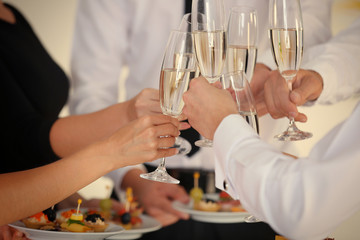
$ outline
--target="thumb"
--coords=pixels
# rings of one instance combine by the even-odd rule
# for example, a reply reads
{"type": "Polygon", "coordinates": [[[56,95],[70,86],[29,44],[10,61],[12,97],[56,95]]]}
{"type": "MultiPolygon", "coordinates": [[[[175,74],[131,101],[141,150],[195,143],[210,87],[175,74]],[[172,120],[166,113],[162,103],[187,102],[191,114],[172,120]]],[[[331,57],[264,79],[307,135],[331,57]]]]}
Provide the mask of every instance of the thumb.
{"type": "Polygon", "coordinates": [[[290,95],[290,99],[294,104],[298,106],[302,105],[307,101],[308,101],[310,96],[312,95],[313,87],[311,84],[306,84],[308,83],[304,82],[300,86],[292,91],[291,91],[290,95]]]}
{"type": "Polygon", "coordinates": [[[310,101],[317,99],[320,95],[322,91],[323,87],[323,80],[320,74],[314,71],[310,70],[300,70],[299,72],[299,76],[296,77],[296,81],[293,85],[293,90],[290,94],[290,99],[294,104],[299,105],[303,105],[305,102],[310,101]]]}

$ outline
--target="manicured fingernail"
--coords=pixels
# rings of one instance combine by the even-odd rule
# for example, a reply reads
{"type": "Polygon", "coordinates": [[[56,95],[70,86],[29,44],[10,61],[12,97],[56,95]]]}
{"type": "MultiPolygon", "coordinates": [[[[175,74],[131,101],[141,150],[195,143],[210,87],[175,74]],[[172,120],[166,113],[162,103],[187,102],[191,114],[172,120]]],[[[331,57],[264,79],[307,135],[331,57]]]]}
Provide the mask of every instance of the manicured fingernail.
{"type": "Polygon", "coordinates": [[[297,114],[296,112],[289,112],[289,116],[295,118],[297,114]]]}
{"type": "Polygon", "coordinates": [[[301,116],[299,120],[301,122],[306,122],[307,121],[307,117],[305,116],[301,116]]]}

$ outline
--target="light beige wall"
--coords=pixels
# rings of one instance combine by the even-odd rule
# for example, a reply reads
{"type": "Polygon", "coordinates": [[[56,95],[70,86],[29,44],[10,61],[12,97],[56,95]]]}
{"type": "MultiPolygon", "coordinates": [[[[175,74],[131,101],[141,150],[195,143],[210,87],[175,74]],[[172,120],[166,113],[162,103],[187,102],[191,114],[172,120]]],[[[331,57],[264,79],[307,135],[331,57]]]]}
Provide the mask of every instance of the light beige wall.
{"type": "MultiPolygon", "coordinates": [[[[44,0],[8,0],[8,2],[18,7],[28,19],[49,52],[65,71],[69,74],[69,61],[76,6],[77,0],[62,0],[58,1],[44,0]]],[[[313,138],[299,143],[303,150],[303,155],[307,155],[312,146],[328,131],[336,124],[346,118],[351,112],[359,97],[330,106],[318,106],[310,108],[302,108],[301,110],[309,116],[308,124],[304,125],[299,124],[300,129],[311,130],[314,134],[313,138]]],[[[335,0],[333,16],[333,32],[337,32],[349,24],[355,17],[360,15],[360,0],[335,0]]],[[[343,224],[335,231],[333,236],[337,239],[346,240],[351,240],[360,239],[360,211],[357,215],[343,224]]],[[[65,109],[61,115],[66,115],[68,110],[65,109]]]]}
{"type": "Polygon", "coordinates": [[[20,9],[28,20],[46,48],[59,65],[68,73],[69,71],[69,61],[71,44],[74,26],[73,28],[77,0],[61,0],[57,1],[47,0],[5,0],[3,1],[9,3],[20,9]]]}

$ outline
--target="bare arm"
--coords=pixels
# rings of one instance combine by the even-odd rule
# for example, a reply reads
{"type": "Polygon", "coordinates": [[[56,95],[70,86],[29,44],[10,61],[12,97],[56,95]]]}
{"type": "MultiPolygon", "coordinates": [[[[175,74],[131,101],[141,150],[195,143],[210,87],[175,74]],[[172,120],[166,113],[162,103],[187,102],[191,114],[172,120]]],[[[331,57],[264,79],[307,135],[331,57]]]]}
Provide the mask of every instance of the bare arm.
{"type": "Polygon", "coordinates": [[[0,175],[0,191],[4,197],[0,198],[0,211],[2,214],[0,221],[0,225],[8,223],[36,213],[51,206],[74,193],[96,179],[117,168],[141,163],[154,160],[161,157],[175,155],[176,149],[164,149],[172,146],[176,140],[173,138],[179,135],[179,122],[175,119],[168,116],[156,115],[141,118],[120,129],[108,138],[100,142],[95,143],[80,151],[70,156],[51,164],[41,167],[25,171],[9,173],[0,175]],[[165,138],[159,138],[165,135],[172,136],[165,138]]]}
{"type": "Polygon", "coordinates": [[[103,139],[109,136],[121,127],[129,122],[138,118],[149,114],[152,115],[161,113],[158,90],[154,89],[144,89],[135,97],[125,102],[116,104],[102,110],[92,113],[79,115],[75,115],[60,119],[55,122],[51,130],[50,135],[51,146],[56,154],[61,157],[67,156],[95,141],[103,139]]]}

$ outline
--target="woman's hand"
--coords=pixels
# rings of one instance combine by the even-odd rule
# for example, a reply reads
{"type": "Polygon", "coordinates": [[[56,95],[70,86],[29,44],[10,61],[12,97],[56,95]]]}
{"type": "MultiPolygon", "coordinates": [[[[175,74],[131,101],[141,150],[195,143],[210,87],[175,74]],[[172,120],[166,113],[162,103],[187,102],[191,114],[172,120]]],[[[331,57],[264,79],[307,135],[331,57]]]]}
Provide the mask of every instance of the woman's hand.
{"type": "Polygon", "coordinates": [[[115,169],[120,167],[152,161],[163,157],[167,157],[177,154],[177,149],[171,147],[175,144],[175,139],[179,134],[179,130],[180,122],[176,119],[162,114],[160,115],[148,115],[131,122],[117,131],[116,133],[111,136],[105,141],[105,145],[100,154],[109,155],[115,165],[115,169]]]}

